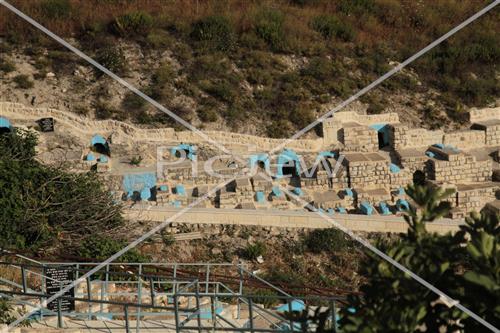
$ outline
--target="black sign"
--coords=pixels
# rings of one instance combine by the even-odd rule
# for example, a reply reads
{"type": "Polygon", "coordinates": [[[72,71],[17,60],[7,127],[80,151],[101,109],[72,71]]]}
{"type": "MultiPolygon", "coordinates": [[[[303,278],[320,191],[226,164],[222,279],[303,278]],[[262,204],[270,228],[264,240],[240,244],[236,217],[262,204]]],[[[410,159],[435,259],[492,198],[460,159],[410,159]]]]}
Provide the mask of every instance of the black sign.
{"type": "MultiPolygon", "coordinates": [[[[72,283],[74,279],[74,274],[72,268],[58,267],[45,267],[46,285],[46,293],[49,295],[54,295],[72,283]]],[[[75,311],[75,300],[61,299],[61,311],[66,312],[75,311]]],[[[55,300],[47,304],[47,308],[52,311],[57,311],[57,298],[55,300]]],[[[62,295],[68,297],[74,297],[74,288],[71,288],[62,295]]]]}
{"type": "Polygon", "coordinates": [[[42,118],[38,120],[38,123],[42,132],[54,132],[54,119],[52,118],[42,118]]]}

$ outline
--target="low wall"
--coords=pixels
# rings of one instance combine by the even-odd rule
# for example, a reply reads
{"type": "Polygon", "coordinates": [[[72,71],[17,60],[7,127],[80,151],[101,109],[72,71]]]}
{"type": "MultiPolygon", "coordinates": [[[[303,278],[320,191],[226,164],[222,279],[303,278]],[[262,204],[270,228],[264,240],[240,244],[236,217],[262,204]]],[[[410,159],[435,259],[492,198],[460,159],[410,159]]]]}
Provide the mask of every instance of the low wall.
{"type": "MultiPolygon", "coordinates": [[[[120,121],[112,120],[94,120],[68,112],[47,108],[30,108],[18,103],[0,102],[0,115],[10,119],[36,120],[45,117],[53,117],[61,125],[69,127],[88,139],[95,134],[100,134],[106,137],[112,135],[114,143],[131,143],[139,141],[146,142],[160,142],[164,143],[169,142],[207,143],[205,139],[191,131],[183,131],[175,132],[173,128],[144,129],[120,121]]],[[[234,144],[252,146],[261,151],[268,151],[285,142],[285,139],[275,139],[243,134],[220,131],[204,131],[211,139],[223,144],[234,144]]],[[[305,139],[295,140],[287,143],[286,147],[299,151],[318,151],[322,149],[323,143],[323,138],[317,139],[305,139]]]]}
{"type": "Polygon", "coordinates": [[[443,144],[450,145],[463,149],[484,147],[486,144],[486,132],[479,130],[463,130],[465,131],[460,131],[448,133],[445,134],[443,140],[443,144]]]}
{"type": "Polygon", "coordinates": [[[500,106],[495,108],[471,109],[469,112],[469,121],[472,123],[482,121],[489,119],[500,119],[500,106]]]}
{"type": "MultiPolygon", "coordinates": [[[[192,208],[171,222],[194,224],[218,224],[241,225],[250,225],[264,227],[293,228],[304,228],[309,229],[328,228],[333,225],[314,213],[303,212],[268,210],[222,209],[192,208]]],[[[332,220],[353,231],[395,233],[406,232],[408,226],[402,217],[388,216],[371,216],[347,214],[334,214],[332,220]]],[[[132,220],[154,221],[162,222],[178,213],[180,209],[149,206],[145,207],[136,206],[125,210],[125,217],[132,220]]],[[[430,232],[445,233],[458,231],[461,220],[442,219],[435,222],[427,224],[427,228],[430,232]]]]}

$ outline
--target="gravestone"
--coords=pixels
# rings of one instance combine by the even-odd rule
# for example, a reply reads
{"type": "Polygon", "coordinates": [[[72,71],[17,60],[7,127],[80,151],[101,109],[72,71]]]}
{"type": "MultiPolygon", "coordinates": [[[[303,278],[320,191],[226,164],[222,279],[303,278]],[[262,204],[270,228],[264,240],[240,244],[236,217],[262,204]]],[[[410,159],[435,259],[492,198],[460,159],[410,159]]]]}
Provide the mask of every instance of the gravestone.
{"type": "MultiPolygon", "coordinates": [[[[73,270],[69,267],[46,267],[44,271],[45,271],[46,281],[46,293],[51,296],[57,294],[61,290],[71,284],[74,280],[74,274],[73,270]]],[[[61,312],[70,312],[75,310],[75,300],[63,299],[61,301],[61,312]]],[[[55,300],[47,304],[47,308],[52,311],[57,311],[57,298],[55,300]]],[[[71,288],[62,295],[68,297],[74,297],[74,288],[71,288]]]]}
{"type": "Polygon", "coordinates": [[[50,117],[48,118],[42,118],[38,120],[38,123],[42,132],[54,132],[54,119],[50,117]]]}

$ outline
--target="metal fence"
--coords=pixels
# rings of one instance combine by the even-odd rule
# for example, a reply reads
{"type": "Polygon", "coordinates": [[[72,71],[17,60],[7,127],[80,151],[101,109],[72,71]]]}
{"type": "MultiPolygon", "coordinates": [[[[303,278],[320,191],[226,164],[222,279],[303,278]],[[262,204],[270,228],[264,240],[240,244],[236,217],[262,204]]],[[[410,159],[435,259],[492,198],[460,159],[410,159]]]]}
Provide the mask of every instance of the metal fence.
{"type": "MultiPolygon", "coordinates": [[[[55,311],[46,309],[37,312],[31,319],[41,322],[45,319],[57,317],[57,327],[64,327],[64,317],[73,318],[80,320],[123,320],[123,330],[130,333],[135,319],[135,329],[138,333],[144,327],[151,329],[163,327],[157,322],[170,322],[170,330],[199,332],[206,331],[262,332],[295,332],[304,330],[315,331],[315,324],[290,314],[313,310],[326,312],[327,325],[336,332],[336,311],[343,298],[337,297],[296,297],[271,284],[250,271],[242,264],[182,263],[110,263],[81,283],[75,286],[73,295],[65,295],[58,298],[55,311]],[[75,302],[75,310],[64,311],[61,305],[64,300],[75,302]],[[155,325],[147,325],[154,321],[155,325]]],[[[0,276],[1,294],[11,299],[13,303],[22,304],[31,303],[37,305],[43,304],[52,294],[47,291],[46,284],[49,278],[44,272],[47,267],[63,268],[71,272],[75,280],[99,264],[97,263],[48,263],[32,262],[26,263],[0,262],[0,276]]],[[[64,288],[64,281],[52,281],[60,284],[60,289],[64,288]]]]}

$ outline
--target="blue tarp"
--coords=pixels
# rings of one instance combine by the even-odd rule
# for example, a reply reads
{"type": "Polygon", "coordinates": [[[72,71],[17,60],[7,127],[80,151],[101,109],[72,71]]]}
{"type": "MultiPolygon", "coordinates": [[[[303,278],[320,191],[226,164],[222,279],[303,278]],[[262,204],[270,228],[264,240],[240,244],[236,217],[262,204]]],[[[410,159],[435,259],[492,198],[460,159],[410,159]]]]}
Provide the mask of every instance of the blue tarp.
{"type": "Polygon", "coordinates": [[[345,195],[351,197],[353,197],[353,193],[352,189],[348,188],[346,188],[345,191],[345,195]]]}
{"type": "Polygon", "coordinates": [[[292,300],[291,304],[283,304],[283,305],[277,307],[276,310],[276,311],[281,312],[289,312],[290,310],[290,305],[291,305],[291,310],[294,311],[303,311],[305,308],[305,303],[301,300],[292,300]]]}
{"type": "Polygon", "coordinates": [[[391,214],[391,212],[389,208],[385,202],[380,202],[379,205],[380,210],[383,215],[387,215],[391,214]]]}
{"type": "Polygon", "coordinates": [[[277,171],[277,177],[282,177],[283,175],[283,168],[286,167],[291,167],[293,163],[297,174],[300,174],[301,167],[300,166],[300,160],[297,154],[292,150],[288,149],[284,149],[282,153],[278,156],[277,171]]]}
{"type": "Polygon", "coordinates": [[[181,151],[186,153],[187,158],[193,161],[196,160],[196,147],[188,144],[181,144],[171,148],[171,153],[174,157],[178,151],[181,151]]]}
{"type": "Polygon", "coordinates": [[[425,153],[428,157],[433,158],[435,157],[435,154],[433,152],[429,151],[428,151],[425,153]]]}
{"type": "Polygon", "coordinates": [[[374,124],[369,127],[371,128],[382,134],[383,140],[383,144],[385,145],[389,145],[390,132],[390,128],[388,125],[388,124],[383,123],[381,124],[374,124]]]}
{"type": "Polygon", "coordinates": [[[401,170],[398,166],[392,163],[391,163],[389,167],[391,173],[399,173],[401,170]]]}
{"type": "Polygon", "coordinates": [[[175,189],[175,193],[179,195],[184,196],[186,195],[186,192],[184,186],[181,184],[177,185],[176,185],[175,189]]]}
{"type": "Polygon", "coordinates": [[[102,156],[99,157],[99,162],[103,163],[107,163],[108,162],[108,158],[107,157],[102,155],[102,156]]]}
{"type": "Polygon", "coordinates": [[[440,143],[436,143],[438,144],[433,144],[432,146],[442,149],[444,149],[445,145],[440,143]]]}
{"type": "Polygon", "coordinates": [[[360,210],[366,215],[372,215],[374,209],[373,208],[367,201],[363,201],[360,205],[360,210]]]}
{"type": "Polygon", "coordinates": [[[274,186],[272,190],[272,194],[277,197],[281,197],[283,194],[283,193],[279,187],[278,186],[274,186]]]}
{"type": "Polygon", "coordinates": [[[404,195],[405,193],[405,191],[403,187],[401,187],[398,189],[398,193],[396,194],[400,195],[404,195]]]}
{"type": "Polygon", "coordinates": [[[12,126],[10,122],[7,118],[1,117],[0,118],[0,128],[9,128],[9,130],[12,126]]]}
{"type": "Polygon", "coordinates": [[[175,200],[173,203],[174,207],[176,208],[180,208],[181,206],[181,202],[179,200],[175,200]]]}
{"type": "Polygon", "coordinates": [[[136,191],[140,193],[142,200],[146,200],[151,198],[151,188],[156,187],[156,181],[157,181],[155,173],[140,173],[138,174],[126,174],[123,179],[123,186],[124,192],[127,192],[129,197],[136,191]]]}
{"type": "Polygon", "coordinates": [[[257,191],[256,194],[256,198],[257,202],[265,202],[265,196],[263,192],[261,191],[257,191]]]}
{"type": "Polygon", "coordinates": [[[396,203],[396,207],[397,207],[399,211],[401,211],[409,209],[409,204],[406,200],[402,199],[398,199],[396,203]]]}
{"type": "Polygon", "coordinates": [[[166,185],[161,185],[159,188],[160,191],[164,192],[168,191],[168,186],[166,185]]]}
{"type": "Polygon", "coordinates": [[[107,143],[106,139],[100,135],[94,135],[91,140],[91,145],[94,146],[95,144],[99,144],[106,145],[107,143]]]}
{"type": "Polygon", "coordinates": [[[95,157],[93,153],[88,153],[86,157],[86,160],[89,161],[95,161],[95,157]]]}
{"type": "Polygon", "coordinates": [[[297,187],[293,189],[292,192],[298,196],[302,196],[303,194],[303,192],[301,188],[297,187]]]}
{"type": "Polygon", "coordinates": [[[333,208],[329,208],[328,207],[327,212],[329,215],[333,215],[334,213],[334,209],[333,208]]]}
{"type": "Polygon", "coordinates": [[[343,207],[337,207],[337,211],[342,214],[343,214],[347,213],[346,209],[343,207]]]}

